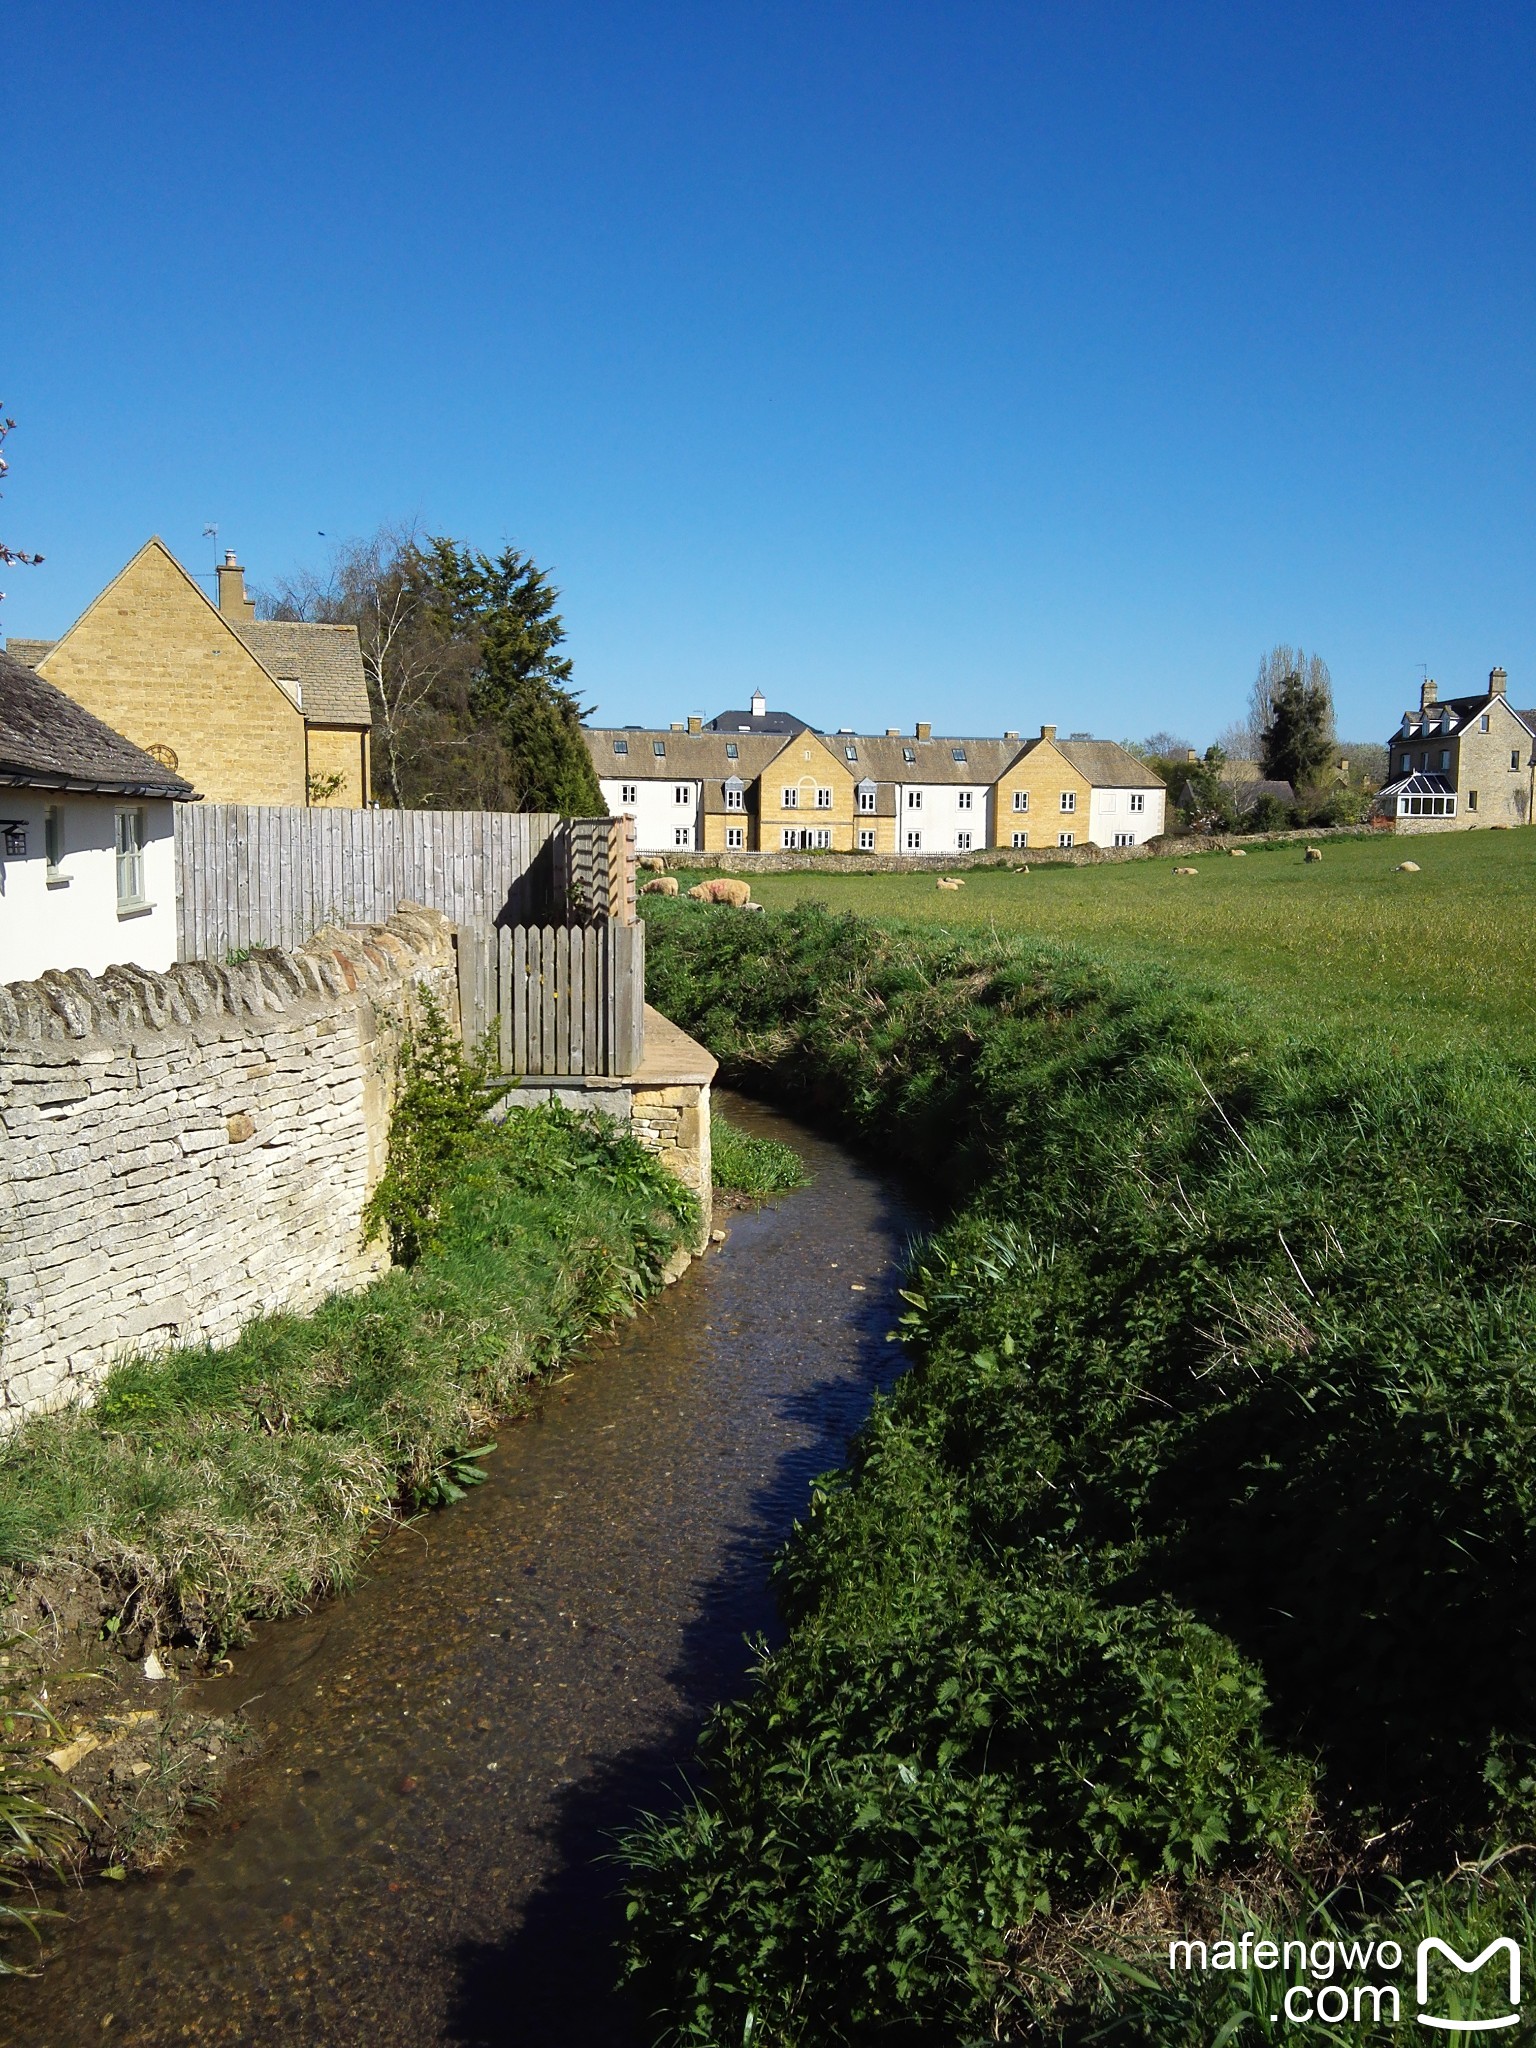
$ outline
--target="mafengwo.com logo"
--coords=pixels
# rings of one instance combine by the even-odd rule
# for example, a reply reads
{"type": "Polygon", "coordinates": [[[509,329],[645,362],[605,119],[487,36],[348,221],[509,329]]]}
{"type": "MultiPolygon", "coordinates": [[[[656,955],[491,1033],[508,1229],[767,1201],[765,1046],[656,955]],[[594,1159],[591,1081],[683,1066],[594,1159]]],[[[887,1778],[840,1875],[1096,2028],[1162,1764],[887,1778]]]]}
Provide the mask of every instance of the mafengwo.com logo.
{"type": "Polygon", "coordinates": [[[1247,1930],[1236,1940],[1169,1942],[1169,1970],[1175,1974],[1229,1975],[1244,1986],[1250,2010],[1260,2012],[1253,1993],[1261,1988],[1270,2023],[1333,2031],[1348,2040],[1361,2026],[1419,2026],[1459,2040],[1482,2035],[1525,2040],[1530,2032],[1521,2026],[1522,1956],[1519,1944],[1508,1936],[1493,1939],[1478,1953],[1465,1957],[1439,1936],[1418,1941],[1410,1956],[1394,1941],[1267,1939],[1247,1930]]]}

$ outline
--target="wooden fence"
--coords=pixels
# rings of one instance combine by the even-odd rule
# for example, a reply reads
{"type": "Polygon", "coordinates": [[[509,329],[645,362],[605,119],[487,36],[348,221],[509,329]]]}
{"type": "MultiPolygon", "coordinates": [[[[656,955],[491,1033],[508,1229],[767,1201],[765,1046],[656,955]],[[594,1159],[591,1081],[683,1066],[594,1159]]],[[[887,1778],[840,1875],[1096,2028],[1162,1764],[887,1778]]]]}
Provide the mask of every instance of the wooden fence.
{"type": "Polygon", "coordinates": [[[633,827],[625,818],[564,821],[552,814],[335,809],[208,804],[175,805],[178,957],[224,959],[230,952],[265,946],[297,947],[325,923],[384,922],[404,900],[438,909],[462,927],[633,919],[633,827]]]}
{"type": "Polygon", "coordinates": [[[459,989],[465,1041],[473,1046],[493,1031],[502,1072],[523,1076],[624,1076],[636,1070],[643,1052],[645,929],[643,923],[611,921],[598,924],[461,928],[459,939],[459,989]]]}

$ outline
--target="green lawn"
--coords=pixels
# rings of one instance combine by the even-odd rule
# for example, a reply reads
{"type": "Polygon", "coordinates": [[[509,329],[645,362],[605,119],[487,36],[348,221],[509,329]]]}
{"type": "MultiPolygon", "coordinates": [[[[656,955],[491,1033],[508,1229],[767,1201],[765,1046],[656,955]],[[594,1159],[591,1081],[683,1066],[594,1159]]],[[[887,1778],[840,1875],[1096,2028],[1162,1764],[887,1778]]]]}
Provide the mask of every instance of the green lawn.
{"type": "Polygon", "coordinates": [[[1324,861],[1308,866],[1298,844],[1252,849],[1240,860],[1214,850],[1195,857],[1196,876],[1175,878],[1171,858],[1091,867],[1037,867],[1028,874],[971,871],[963,892],[939,891],[932,874],[771,874],[753,877],[754,894],[771,908],[810,898],[867,915],[1035,934],[1120,960],[1159,962],[1250,989],[1298,1029],[1320,1021],[1384,1034],[1394,1047],[1473,1049],[1489,1042],[1525,1058],[1536,1052],[1536,829],[1323,842],[1324,861]],[[1417,876],[1393,872],[1404,857],[1421,862],[1417,876]]]}

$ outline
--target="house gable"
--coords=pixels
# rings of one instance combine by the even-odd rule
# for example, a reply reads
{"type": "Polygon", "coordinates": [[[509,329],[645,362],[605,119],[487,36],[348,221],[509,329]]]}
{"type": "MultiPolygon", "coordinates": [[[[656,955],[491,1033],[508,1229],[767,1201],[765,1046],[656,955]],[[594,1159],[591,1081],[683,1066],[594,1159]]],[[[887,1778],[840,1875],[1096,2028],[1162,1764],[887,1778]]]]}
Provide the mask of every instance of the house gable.
{"type": "Polygon", "coordinates": [[[157,537],[146,544],[38,663],[38,672],[76,703],[176,771],[212,801],[297,805],[307,802],[305,725],[302,711],[157,537]]]}
{"type": "Polygon", "coordinates": [[[994,789],[993,844],[1008,848],[1016,834],[1025,835],[1020,842],[1036,847],[1056,845],[1062,832],[1071,832],[1076,843],[1086,843],[1090,833],[1091,782],[1056,746],[1054,728],[1045,728],[1039,738],[1025,742],[998,779],[994,789]]]}

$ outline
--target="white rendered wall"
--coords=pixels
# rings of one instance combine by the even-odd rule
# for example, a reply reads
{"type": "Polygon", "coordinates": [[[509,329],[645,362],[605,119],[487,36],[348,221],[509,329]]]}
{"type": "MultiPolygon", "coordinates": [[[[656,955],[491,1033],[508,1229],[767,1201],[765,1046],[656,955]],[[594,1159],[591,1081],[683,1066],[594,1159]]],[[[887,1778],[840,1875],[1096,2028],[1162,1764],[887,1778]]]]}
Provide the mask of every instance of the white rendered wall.
{"type": "Polygon", "coordinates": [[[897,852],[906,852],[908,830],[922,831],[922,852],[947,853],[961,850],[960,835],[970,833],[970,851],[981,850],[989,846],[988,819],[991,797],[991,786],[981,782],[965,787],[954,785],[897,785],[897,852]],[[922,799],[919,809],[910,808],[908,799],[914,793],[922,799]],[[961,799],[969,795],[972,808],[963,809],[961,799]]]}
{"type": "Polygon", "coordinates": [[[170,801],[141,801],[0,788],[0,820],[25,822],[26,857],[0,855],[0,982],[35,978],[50,969],[83,968],[94,974],[113,964],[131,964],[161,972],[177,959],[173,806],[170,801]],[[119,808],[141,809],[145,818],[144,875],[145,909],[120,915],[117,904],[114,812],[119,808]],[[50,886],[46,861],[45,812],[55,805],[63,812],[64,848],[57,882],[50,886]]]}
{"type": "Polygon", "coordinates": [[[631,815],[636,821],[638,853],[663,853],[684,850],[678,843],[677,832],[687,829],[686,849],[696,849],[701,845],[700,816],[702,784],[685,778],[649,779],[600,778],[600,788],[611,815],[631,815]],[[634,788],[635,797],[627,802],[622,796],[625,786],[634,788]],[[678,790],[686,791],[686,801],[679,803],[675,795],[678,790]]]}
{"type": "Polygon", "coordinates": [[[1139,845],[1163,833],[1166,792],[1161,787],[1138,790],[1094,787],[1090,793],[1088,838],[1095,845],[1113,847],[1118,835],[1131,834],[1130,844],[1139,845]],[[1142,797],[1144,809],[1133,809],[1132,798],[1142,797]]]}

